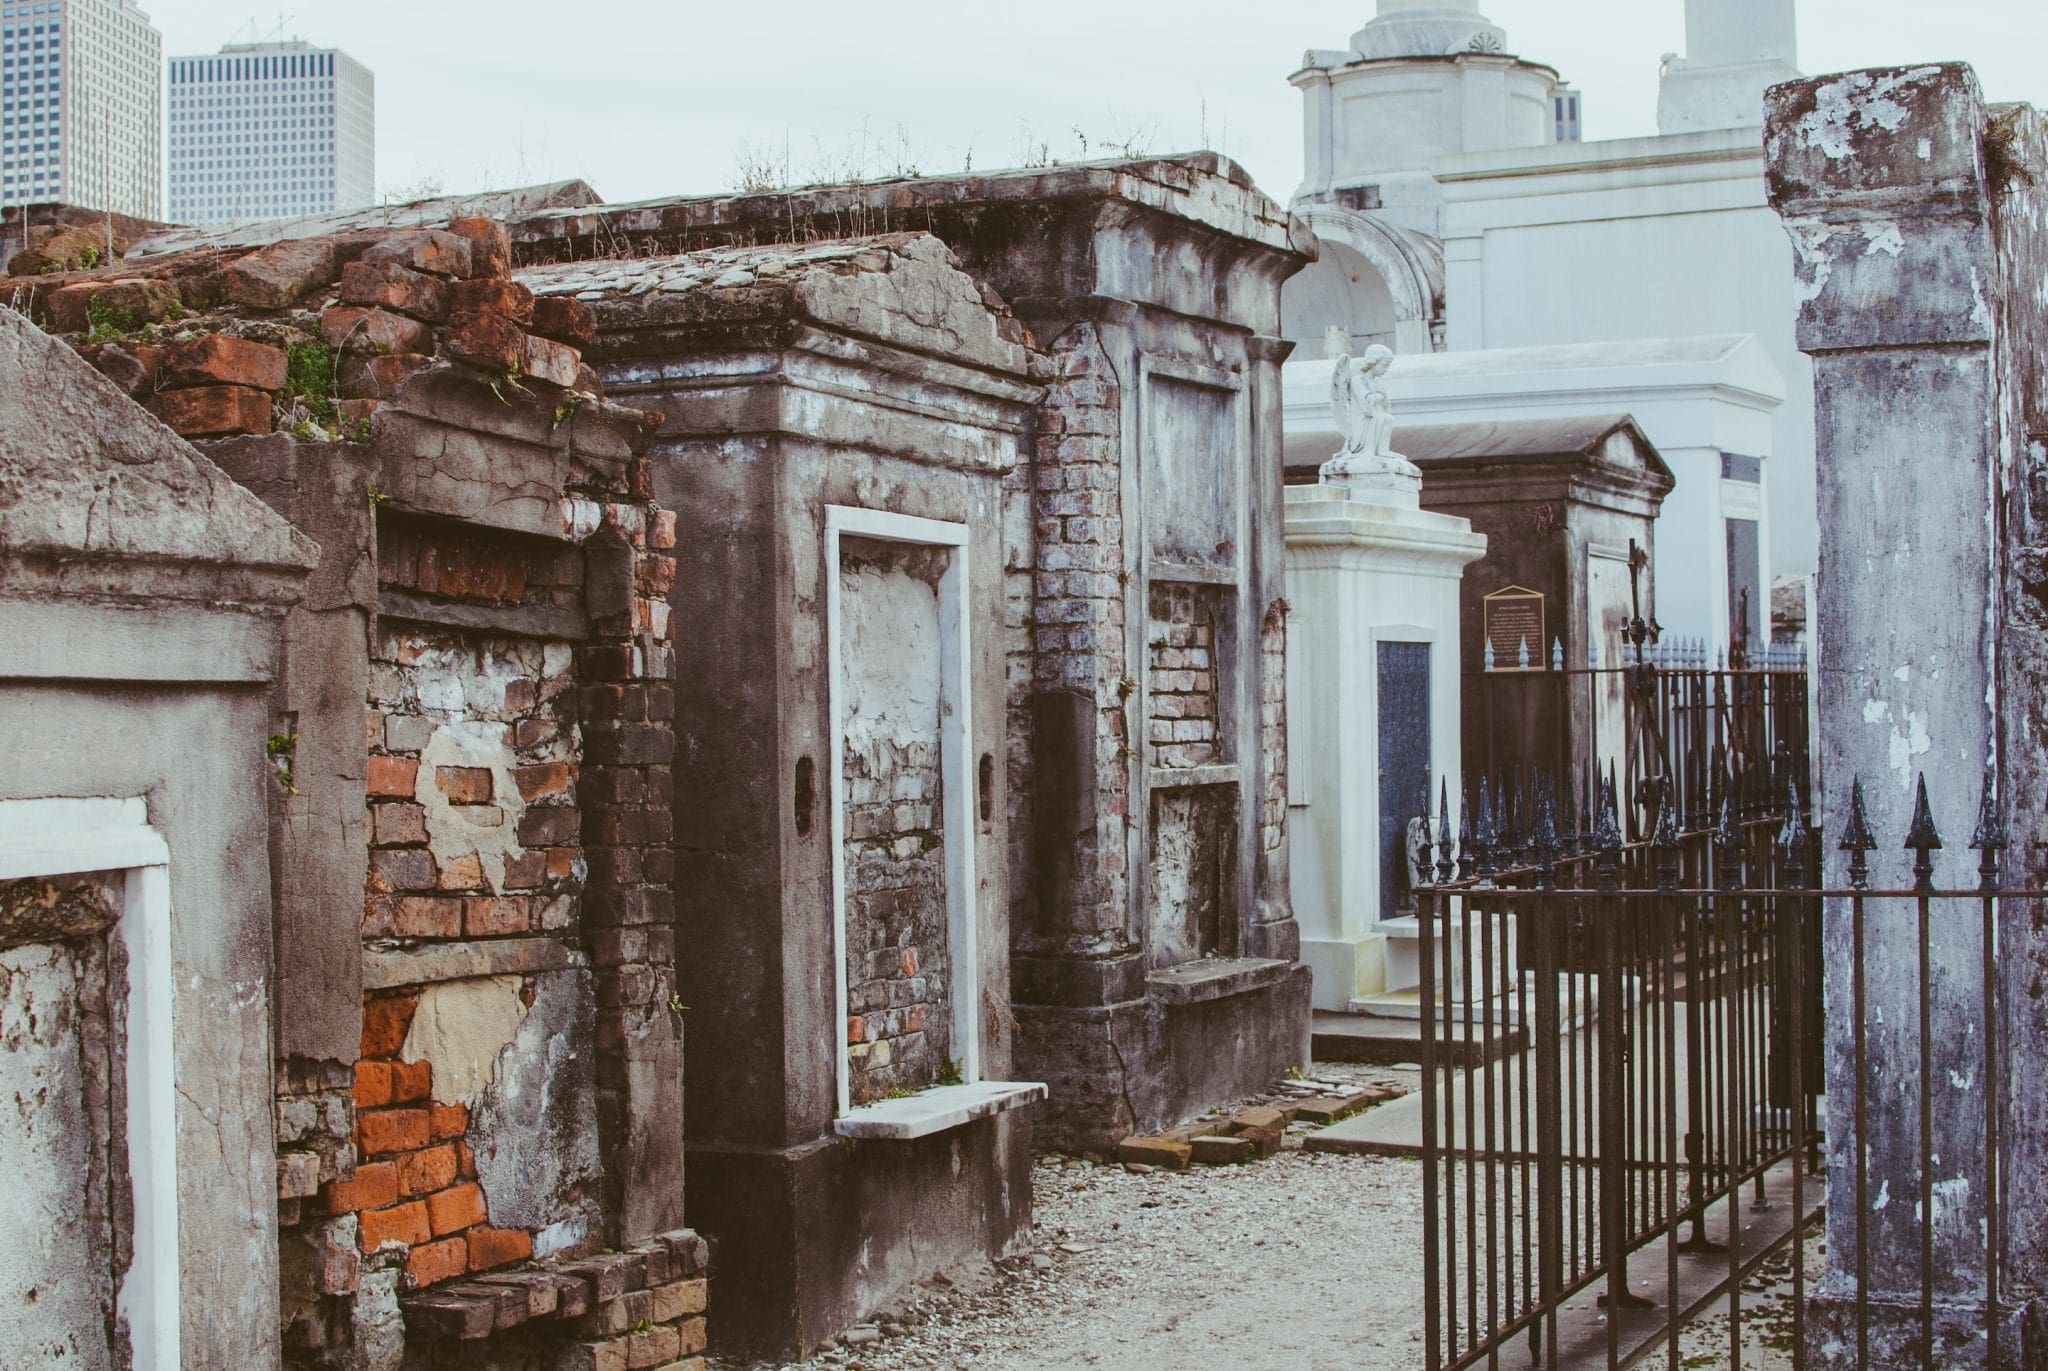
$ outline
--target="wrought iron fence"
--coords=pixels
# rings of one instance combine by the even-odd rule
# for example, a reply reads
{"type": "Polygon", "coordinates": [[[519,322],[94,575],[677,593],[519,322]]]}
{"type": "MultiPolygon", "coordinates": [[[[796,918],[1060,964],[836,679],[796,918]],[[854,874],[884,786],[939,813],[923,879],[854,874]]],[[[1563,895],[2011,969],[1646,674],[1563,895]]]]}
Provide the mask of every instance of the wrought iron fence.
{"type": "Polygon", "coordinates": [[[1626,841],[1648,841],[1668,788],[1681,826],[1711,829],[1722,790],[1731,789],[1744,809],[1758,813],[1775,805],[1788,771],[1804,796],[1809,793],[1811,737],[1807,664],[1803,645],[1778,645],[1709,659],[1704,640],[1674,640],[1624,648],[1625,663],[1602,663],[1596,648],[1585,666],[1568,666],[1560,642],[1531,667],[1500,663],[1489,649],[1484,669],[1465,674],[1466,756],[1489,776],[1527,772],[1562,777],[1568,792],[1589,797],[1607,767],[1617,783],[1617,817],[1626,841]]]}
{"type": "MultiPolygon", "coordinates": [[[[1935,1318],[1933,1073],[1954,1067],[1955,1044],[1935,1052],[1930,921],[1960,901],[1978,914],[1983,936],[1984,1024],[1972,1068],[1994,1083],[2003,1045],[1995,959],[1999,904],[2041,895],[1998,888],[2003,833],[1987,793],[1973,845],[1981,857],[1976,888],[1936,889],[1932,854],[1942,846],[1924,799],[1904,846],[1915,854],[1910,889],[1872,889],[1869,855],[1875,849],[1858,784],[1840,849],[1848,855],[1846,888],[1823,888],[1820,844],[1795,777],[1783,777],[1774,813],[1748,811],[1724,780],[1708,826],[1682,824],[1674,793],[1664,792],[1649,839],[1626,841],[1612,784],[1601,787],[1586,831],[1559,820],[1557,795],[1536,795],[1525,823],[1500,824],[1498,799],[1486,786],[1464,832],[1454,832],[1443,791],[1431,836],[1435,883],[1420,886],[1426,1337],[1430,1371],[1499,1365],[1523,1343],[1540,1365],[1616,1367],[1657,1360],[1676,1371],[1687,1322],[1710,1309],[1726,1316],[1722,1366],[1744,1366],[1745,1284],[1767,1260],[1787,1265],[1793,1365],[1809,1363],[1807,1232],[1830,1181],[1838,1208],[1829,1259],[1848,1302],[1830,1316],[1829,1336],[1856,1354],[1833,1365],[2020,1366],[1998,1313],[1962,1331],[1935,1318]],[[1872,1337],[1874,1214],[1869,1167],[1871,1081],[1865,996],[1868,924],[1908,909],[1918,917],[1918,1027],[1917,1328],[1872,1337]],[[1823,1018],[1822,924],[1848,961],[1824,978],[1839,998],[1823,1018]],[[1835,1096],[1823,1099],[1823,1042],[1837,1046],[1835,1096]]],[[[1981,1202],[1983,1309],[2001,1310],[1999,1204],[1981,1202]]],[[[1999,1195],[1998,1092],[1985,1090],[1979,1194],[1999,1195]]],[[[1886,1242],[1909,1220],[1889,1213],[1886,1242]]]]}

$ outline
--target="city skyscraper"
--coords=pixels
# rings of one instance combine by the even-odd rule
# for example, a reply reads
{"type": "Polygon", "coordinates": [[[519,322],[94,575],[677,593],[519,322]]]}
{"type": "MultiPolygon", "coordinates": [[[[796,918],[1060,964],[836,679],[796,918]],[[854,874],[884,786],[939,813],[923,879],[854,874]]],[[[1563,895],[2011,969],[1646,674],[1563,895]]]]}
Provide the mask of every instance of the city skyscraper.
{"type": "Polygon", "coordinates": [[[362,207],[374,201],[374,76],[343,52],[296,41],[228,45],[216,55],[174,58],[170,65],[169,170],[170,218],[178,223],[202,224],[302,216],[362,207]]]}
{"type": "Polygon", "coordinates": [[[0,0],[0,204],[59,202],[156,220],[163,215],[163,37],[133,0],[0,0]]]}

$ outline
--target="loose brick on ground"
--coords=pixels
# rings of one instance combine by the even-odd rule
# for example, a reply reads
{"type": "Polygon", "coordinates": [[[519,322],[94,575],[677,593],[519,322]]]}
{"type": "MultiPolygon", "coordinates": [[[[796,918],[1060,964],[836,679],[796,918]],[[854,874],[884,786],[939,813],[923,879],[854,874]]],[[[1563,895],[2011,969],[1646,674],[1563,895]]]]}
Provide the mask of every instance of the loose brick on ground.
{"type": "Polygon", "coordinates": [[[1118,1144],[1118,1160],[1127,1163],[1153,1166],[1174,1170],[1186,1170],[1190,1163],[1191,1147],[1189,1143],[1164,1137],[1128,1137],[1118,1144]]]}
{"type": "Polygon", "coordinates": [[[1252,1160],[1256,1154],[1252,1141],[1242,1137],[1211,1136],[1200,1136],[1191,1141],[1191,1158],[1194,1162],[1207,1165],[1232,1164],[1252,1160]]]}

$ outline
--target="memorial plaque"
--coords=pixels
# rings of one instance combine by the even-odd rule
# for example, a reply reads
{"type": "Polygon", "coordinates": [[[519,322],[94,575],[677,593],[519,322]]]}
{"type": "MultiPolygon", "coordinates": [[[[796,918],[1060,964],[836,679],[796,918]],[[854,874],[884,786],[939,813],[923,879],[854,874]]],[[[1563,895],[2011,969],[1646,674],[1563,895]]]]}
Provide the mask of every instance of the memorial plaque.
{"type": "Polygon", "coordinates": [[[1512,585],[1483,599],[1483,628],[1485,641],[1493,650],[1492,670],[1501,671],[1546,669],[1549,659],[1545,627],[1545,595],[1512,585]],[[1523,650],[1527,648],[1527,665],[1523,666],[1523,650]]]}
{"type": "Polygon", "coordinates": [[[1428,808],[1431,785],[1431,645],[1424,643],[1385,641],[1378,643],[1379,819],[1381,919],[1415,912],[1408,860],[1408,825],[1428,808]]]}

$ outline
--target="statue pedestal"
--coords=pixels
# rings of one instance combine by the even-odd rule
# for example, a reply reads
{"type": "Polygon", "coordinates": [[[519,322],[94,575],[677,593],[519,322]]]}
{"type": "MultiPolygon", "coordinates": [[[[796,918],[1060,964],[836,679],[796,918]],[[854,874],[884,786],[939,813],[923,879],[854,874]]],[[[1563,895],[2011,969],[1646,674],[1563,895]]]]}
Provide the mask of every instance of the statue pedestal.
{"type": "Polygon", "coordinates": [[[1427,804],[1434,816],[1438,782],[1448,778],[1455,817],[1461,771],[1459,593],[1464,568],[1484,555],[1487,543],[1464,519],[1422,511],[1401,472],[1383,468],[1332,475],[1346,484],[1289,488],[1285,504],[1289,617],[1288,774],[1291,893],[1317,1009],[1381,1012],[1415,990],[1412,948],[1403,945],[1415,939],[1404,856],[1407,823],[1427,804]]]}

